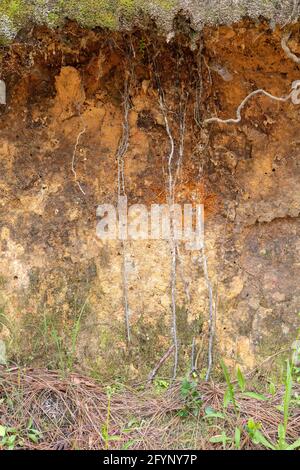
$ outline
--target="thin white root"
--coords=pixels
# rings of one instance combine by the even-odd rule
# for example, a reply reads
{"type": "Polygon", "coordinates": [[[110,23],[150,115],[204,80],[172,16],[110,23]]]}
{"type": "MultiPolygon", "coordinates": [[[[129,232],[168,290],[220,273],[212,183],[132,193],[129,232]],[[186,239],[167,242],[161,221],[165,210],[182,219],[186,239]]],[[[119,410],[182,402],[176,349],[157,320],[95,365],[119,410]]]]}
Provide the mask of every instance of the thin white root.
{"type": "Polygon", "coordinates": [[[242,118],[241,116],[241,112],[244,107],[249,99],[254,96],[260,94],[262,94],[276,101],[283,102],[285,102],[289,100],[291,96],[291,92],[289,95],[280,97],[275,96],[269,93],[263,89],[257,89],[245,97],[238,107],[236,113],[236,118],[222,119],[221,119],[217,117],[212,117],[204,120],[204,124],[211,123],[211,122],[228,123],[238,123],[240,122],[242,118]]]}
{"type": "Polygon", "coordinates": [[[208,381],[210,377],[211,372],[213,363],[213,354],[214,336],[215,332],[214,323],[214,318],[213,295],[213,291],[211,283],[208,272],[207,261],[207,257],[203,248],[202,255],[202,259],[204,275],[208,292],[209,298],[209,334],[208,357],[208,366],[206,375],[205,380],[208,381]]]}
{"type": "Polygon", "coordinates": [[[191,299],[190,292],[189,283],[186,279],[184,271],[184,267],[181,254],[180,251],[179,246],[180,245],[176,244],[177,257],[178,261],[179,272],[183,286],[184,286],[184,290],[187,304],[190,305],[191,299]]]}
{"type": "MultiPolygon", "coordinates": [[[[177,295],[176,284],[176,269],[177,265],[176,246],[176,241],[174,235],[174,219],[173,214],[170,214],[171,228],[170,241],[171,263],[171,299],[172,321],[172,329],[174,349],[173,379],[175,379],[177,375],[179,352],[177,330],[177,312],[176,299],[177,295]]],[[[166,131],[169,139],[170,145],[168,160],[168,199],[167,203],[172,207],[174,203],[174,192],[175,190],[173,178],[173,172],[172,170],[175,146],[173,137],[170,128],[162,92],[160,92],[159,102],[162,114],[164,119],[166,131]]]]}
{"type": "Polygon", "coordinates": [[[81,136],[86,132],[86,128],[84,125],[84,128],[78,133],[76,141],[73,152],[71,165],[71,169],[74,176],[74,179],[80,190],[84,195],[86,194],[82,187],[80,183],[77,179],[77,175],[75,167],[76,167],[76,156],[77,150],[81,136]]]}
{"type": "Polygon", "coordinates": [[[196,88],[196,94],[194,108],[194,119],[198,127],[201,127],[201,107],[202,91],[203,87],[202,70],[202,52],[203,44],[202,39],[199,48],[197,59],[197,72],[198,78],[196,88]]]}
{"type": "Polygon", "coordinates": [[[187,93],[185,102],[180,101],[180,116],[179,131],[180,135],[179,146],[179,156],[177,162],[176,171],[174,180],[173,184],[173,188],[174,198],[175,196],[176,185],[180,175],[180,173],[182,166],[184,154],[184,145],[186,122],[186,110],[188,97],[187,93]]]}
{"type": "Polygon", "coordinates": [[[173,198],[174,192],[173,180],[172,167],[172,162],[173,162],[175,146],[173,137],[171,132],[170,129],[164,102],[162,94],[160,94],[159,101],[160,106],[163,116],[165,124],[166,131],[169,139],[170,145],[170,149],[168,159],[168,195],[169,199],[168,203],[171,204],[173,198]]]}
{"type": "MultiPolygon", "coordinates": [[[[124,118],[122,126],[123,130],[116,156],[118,167],[118,201],[121,196],[126,196],[124,169],[124,158],[128,148],[129,142],[129,119],[128,121],[130,107],[129,98],[129,85],[127,77],[125,81],[123,106],[124,112],[124,118]]],[[[124,312],[125,320],[125,326],[127,342],[130,343],[131,341],[130,315],[128,297],[128,277],[127,273],[126,250],[126,241],[121,241],[122,257],[122,271],[123,293],[124,312]]]]}
{"type": "Polygon", "coordinates": [[[300,58],[298,57],[293,53],[291,51],[287,44],[291,34],[292,33],[288,32],[284,34],[283,35],[281,41],[281,45],[287,57],[293,61],[298,64],[300,64],[300,58]]]}
{"type": "Polygon", "coordinates": [[[157,374],[157,373],[161,366],[162,366],[172,353],[174,349],[174,344],[172,344],[168,350],[166,352],[161,358],[152,371],[149,375],[148,377],[148,381],[146,382],[150,383],[152,382],[157,374]]]}
{"type": "Polygon", "coordinates": [[[128,118],[130,107],[129,101],[128,78],[125,82],[124,99],[123,104],[124,114],[124,118],[122,126],[123,130],[119,145],[116,156],[118,164],[118,198],[122,195],[126,195],[125,192],[124,167],[124,157],[127,151],[129,143],[129,123],[128,118]]]}

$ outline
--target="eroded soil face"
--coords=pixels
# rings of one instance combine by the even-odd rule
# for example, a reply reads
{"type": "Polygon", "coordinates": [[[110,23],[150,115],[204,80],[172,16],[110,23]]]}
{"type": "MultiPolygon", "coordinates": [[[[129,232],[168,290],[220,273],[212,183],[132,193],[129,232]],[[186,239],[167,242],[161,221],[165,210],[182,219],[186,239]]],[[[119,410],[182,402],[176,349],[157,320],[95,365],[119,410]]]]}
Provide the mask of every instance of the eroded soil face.
{"type": "MultiPolygon", "coordinates": [[[[209,275],[213,288],[216,317],[214,355],[223,354],[231,365],[238,363],[247,369],[290,344],[297,335],[300,289],[299,285],[300,213],[299,159],[300,131],[299,107],[290,101],[280,102],[261,95],[253,96],[243,108],[241,121],[235,124],[203,123],[213,115],[224,119],[235,117],[237,107],[250,92],[261,88],[278,97],[290,94],[292,81],[300,79],[299,66],[287,57],[281,47],[282,30],[272,31],[267,25],[244,22],[231,28],[223,27],[205,30],[201,37],[180,33],[168,43],[152,31],[116,34],[83,30],[73,24],[54,32],[39,27],[21,37],[2,55],[2,76],[7,86],[7,106],[1,106],[0,133],[0,278],[1,338],[5,341],[10,358],[19,362],[62,366],[62,363],[87,369],[100,376],[145,377],[173,343],[171,300],[171,261],[169,244],[164,241],[128,241],[125,248],[131,343],[126,345],[122,267],[122,247],[119,241],[103,242],[96,237],[96,207],[102,203],[118,203],[118,149],[123,130],[125,86],[128,82],[129,124],[128,149],[124,156],[124,175],[128,204],[149,204],[166,202],[166,181],[170,142],[159,98],[163,92],[169,128],[175,144],[174,165],[183,149],[182,164],[176,188],[176,203],[203,203],[205,210],[205,240],[209,275]]],[[[207,368],[209,302],[201,255],[180,245],[177,255],[177,322],[180,368],[185,371],[189,365],[194,337],[196,367],[201,370],[207,368]]],[[[299,55],[298,26],[294,25],[288,47],[299,55]]],[[[161,369],[168,376],[173,367],[172,355],[161,369]]]]}

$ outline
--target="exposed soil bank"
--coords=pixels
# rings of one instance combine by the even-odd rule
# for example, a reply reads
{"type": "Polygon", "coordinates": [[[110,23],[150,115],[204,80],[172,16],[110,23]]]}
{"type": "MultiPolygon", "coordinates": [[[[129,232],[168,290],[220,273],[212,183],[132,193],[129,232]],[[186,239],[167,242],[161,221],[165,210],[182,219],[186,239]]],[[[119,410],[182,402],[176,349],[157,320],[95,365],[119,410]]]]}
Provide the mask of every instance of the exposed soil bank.
{"type": "MultiPolygon", "coordinates": [[[[175,146],[174,165],[182,154],[182,166],[176,186],[176,202],[204,203],[206,251],[209,277],[212,284],[216,317],[214,355],[222,353],[231,365],[238,363],[248,369],[270,355],[288,347],[297,334],[300,295],[299,278],[300,189],[299,184],[299,107],[290,100],[276,101],[262,94],[253,96],[244,106],[239,123],[204,122],[210,117],[235,118],[238,106],[251,91],[262,89],[277,97],[289,95],[293,81],[300,79],[299,65],[287,56],[280,44],[286,29],[271,28],[269,24],[244,21],[231,27],[205,27],[201,34],[192,34],[189,24],[183,22],[178,33],[167,41],[153,30],[125,32],[91,31],[70,22],[62,29],[51,30],[41,26],[22,33],[1,55],[2,76],[7,85],[7,106],[1,106],[0,129],[0,277],[1,338],[7,345],[9,358],[19,362],[68,367],[78,364],[97,375],[146,376],[173,343],[171,298],[170,249],[168,242],[143,241],[127,242],[125,249],[131,341],[127,346],[124,316],[124,280],[122,276],[123,255],[120,241],[103,242],[96,238],[96,207],[103,202],[116,204],[118,191],[118,149],[124,123],[124,97],[130,109],[128,149],[124,155],[124,175],[128,203],[165,203],[170,139],[166,127],[166,117],[175,146]],[[160,97],[164,97],[165,117],[162,112],[160,97]]],[[[193,339],[195,344],[194,360],[199,371],[207,367],[209,328],[209,306],[207,284],[199,253],[186,251],[181,244],[177,255],[176,310],[180,368],[185,371],[190,363],[193,339]]],[[[295,55],[300,54],[299,23],[291,27],[288,46],[295,55]]],[[[161,369],[169,376],[173,366],[171,356],[161,369]]]]}

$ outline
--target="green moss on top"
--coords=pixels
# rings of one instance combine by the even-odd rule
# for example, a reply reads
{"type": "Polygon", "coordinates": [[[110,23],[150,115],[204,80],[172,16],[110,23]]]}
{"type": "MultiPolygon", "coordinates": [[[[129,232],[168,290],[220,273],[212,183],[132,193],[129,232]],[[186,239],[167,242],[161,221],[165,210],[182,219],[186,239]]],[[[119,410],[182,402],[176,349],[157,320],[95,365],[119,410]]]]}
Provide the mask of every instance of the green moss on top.
{"type": "Polygon", "coordinates": [[[156,0],[157,5],[158,5],[163,9],[167,11],[171,11],[172,9],[176,7],[177,3],[176,0],[156,0]]]}
{"type": "Polygon", "coordinates": [[[244,16],[255,18],[264,17],[275,22],[283,24],[296,19],[297,13],[294,8],[294,1],[279,2],[275,0],[257,0],[253,3],[246,0],[239,0],[234,3],[230,0],[217,0],[190,2],[183,0],[1,0],[0,7],[0,37],[10,41],[21,28],[30,23],[44,24],[53,27],[63,24],[66,18],[76,21],[83,26],[88,28],[103,27],[114,29],[118,29],[120,25],[120,19],[125,17],[128,21],[139,16],[142,23],[144,17],[141,12],[148,14],[154,18],[161,29],[169,31],[172,26],[174,17],[179,12],[186,13],[191,19],[194,29],[200,29],[206,24],[234,23],[244,16]]]}
{"type": "Polygon", "coordinates": [[[109,1],[105,0],[84,0],[80,2],[76,0],[63,1],[62,10],[65,16],[78,21],[82,25],[86,27],[90,27],[98,26],[107,27],[113,29],[117,27],[116,4],[116,0],[109,1]]]}
{"type": "Polygon", "coordinates": [[[138,2],[135,0],[119,0],[119,2],[118,2],[121,9],[129,10],[133,10],[137,6],[138,2]]]}
{"type": "Polygon", "coordinates": [[[3,0],[1,3],[0,8],[0,12],[5,15],[11,20],[14,21],[20,19],[24,14],[26,7],[26,6],[23,0],[3,0]]]}

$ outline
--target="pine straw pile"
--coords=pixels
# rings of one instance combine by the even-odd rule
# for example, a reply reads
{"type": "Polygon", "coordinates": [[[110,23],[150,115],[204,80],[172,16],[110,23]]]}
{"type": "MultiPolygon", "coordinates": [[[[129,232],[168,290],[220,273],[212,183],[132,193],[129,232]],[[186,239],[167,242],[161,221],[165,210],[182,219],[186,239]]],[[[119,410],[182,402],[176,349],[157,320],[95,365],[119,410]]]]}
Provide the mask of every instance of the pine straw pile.
{"type": "MultiPolygon", "coordinates": [[[[177,414],[186,406],[180,390],[180,382],[174,385],[163,393],[157,393],[152,386],[141,390],[123,388],[117,389],[109,396],[106,389],[91,379],[73,373],[64,378],[57,372],[41,369],[6,369],[0,366],[0,425],[13,429],[16,435],[15,448],[38,449],[148,449],[213,449],[222,448],[222,444],[214,444],[209,441],[210,437],[225,431],[228,436],[233,436],[236,425],[242,429],[241,448],[248,449],[258,449],[251,441],[246,430],[246,424],[249,418],[261,423],[261,430],[270,441],[276,441],[278,424],[282,421],[282,412],[277,408],[282,402],[283,390],[278,391],[275,396],[268,396],[268,401],[260,401],[236,392],[236,399],[241,411],[237,415],[230,405],[226,411],[226,419],[205,419],[205,408],[210,407],[224,414],[223,401],[225,386],[221,384],[209,383],[200,383],[201,404],[197,418],[191,415],[184,419],[177,414]],[[33,442],[29,437],[31,428],[40,432],[37,442],[33,442]]],[[[287,439],[293,441],[300,437],[300,406],[291,408],[287,439]]],[[[295,384],[295,391],[300,392],[300,385],[295,384]]],[[[228,443],[227,448],[233,448],[233,444],[228,443]]]]}

